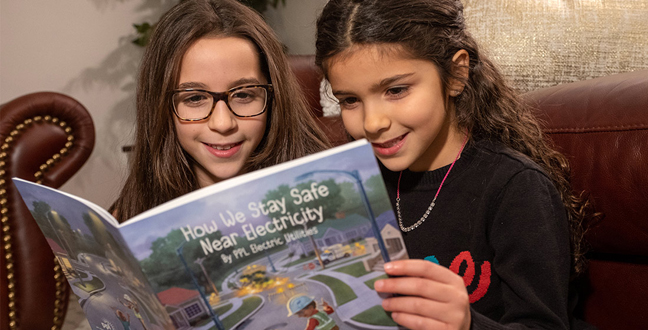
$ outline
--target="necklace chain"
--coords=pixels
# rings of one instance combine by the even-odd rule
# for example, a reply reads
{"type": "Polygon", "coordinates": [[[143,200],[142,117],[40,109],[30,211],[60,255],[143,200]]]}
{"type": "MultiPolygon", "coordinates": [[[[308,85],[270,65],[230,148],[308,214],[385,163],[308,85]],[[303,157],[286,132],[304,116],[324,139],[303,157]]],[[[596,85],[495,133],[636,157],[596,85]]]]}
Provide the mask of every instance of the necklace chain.
{"type": "Polygon", "coordinates": [[[425,222],[435,205],[436,200],[442,187],[452,168],[460,156],[466,144],[468,138],[467,134],[460,150],[455,159],[451,164],[442,181],[431,203],[421,218],[414,224],[410,226],[406,227],[403,224],[400,207],[400,183],[402,176],[403,171],[401,171],[399,177],[397,187],[396,207],[398,222],[400,229],[404,232],[408,232],[413,230],[420,226],[424,222],[425,222]]]}

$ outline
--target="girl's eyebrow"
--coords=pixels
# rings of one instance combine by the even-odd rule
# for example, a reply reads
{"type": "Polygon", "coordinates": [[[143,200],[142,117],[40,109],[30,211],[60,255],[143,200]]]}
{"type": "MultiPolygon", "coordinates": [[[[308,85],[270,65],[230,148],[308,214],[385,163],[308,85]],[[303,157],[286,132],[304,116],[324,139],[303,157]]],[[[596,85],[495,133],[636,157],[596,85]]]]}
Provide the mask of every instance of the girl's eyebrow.
{"type": "MultiPolygon", "coordinates": [[[[228,84],[228,89],[244,85],[255,84],[262,84],[257,78],[249,77],[245,78],[241,78],[232,82],[228,84]]],[[[179,84],[178,89],[207,89],[207,85],[203,83],[199,82],[186,82],[179,84]]],[[[222,92],[224,91],[219,91],[222,92]]]]}
{"type": "Polygon", "coordinates": [[[179,85],[177,89],[206,89],[206,85],[203,84],[198,82],[184,82],[179,85]]]}
{"type": "Polygon", "coordinates": [[[252,77],[248,77],[246,78],[241,78],[231,83],[229,88],[232,88],[244,85],[255,84],[261,84],[260,80],[256,78],[252,77]]]}
{"type": "Polygon", "coordinates": [[[416,73],[413,72],[409,73],[401,74],[386,78],[382,80],[377,84],[375,84],[369,89],[373,92],[375,92],[382,89],[386,86],[390,85],[401,80],[411,76],[415,74],[416,73]]]}
{"type": "MultiPolygon", "coordinates": [[[[372,92],[376,92],[391,84],[395,83],[401,80],[410,77],[416,73],[412,72],[410,73],[401,74],[386,78],[385,78],[378,83],[371,86],[370,91],[372,92]]],[[[354,93],[342,90],[333,90],[332,93],[334,96],[343,95],[353,94],[354,93]]]]}

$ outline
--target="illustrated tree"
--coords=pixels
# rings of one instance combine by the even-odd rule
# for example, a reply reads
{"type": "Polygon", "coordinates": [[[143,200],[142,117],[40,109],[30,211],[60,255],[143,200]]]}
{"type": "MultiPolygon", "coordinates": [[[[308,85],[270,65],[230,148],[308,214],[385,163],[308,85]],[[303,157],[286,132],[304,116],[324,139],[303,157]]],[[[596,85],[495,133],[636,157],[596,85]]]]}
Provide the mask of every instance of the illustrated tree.
{"type": "Polygon", "coordinates": [[[57,244],[61,245],[62,243],[60,242],[54,229],[49,222],[47,215],[51,210],[51,208],[49,204],[45,202],[37,201],[32,202],[33,210],[32,208],[31,213],[46,237],[54,240],[57,244]]]}
{"type": "Polygon", "coordinates": [[[362,203],[361,198],[356,187],[356,183],[346,181],[339,184],[341,192],[341,195],[344,201],[341,207],[342,210],[347,211],[353,210],[362,207],[362,203]]]}
{"type": "MultiPolygon", "coordinates": [[[[152,284],[160,291],[172,287],[187,287],[187,284],[192,282],[191,278],[187,273],[182,262],[177,253],[177,249],[184,243],[182,253],[193,274],[199,274],[203,272],[194,261],[205,256],[200,244],[198,241],[185,242],[185,237],[179,228],[169,232],[165,237],[160,237],[151,243],[152,254],[141,262],[143,271],[151,278],[153,279],[152,284]]],[[[220,268],[223,264],[221,258],[208,256],[203,262],[203,265],[207,271],[220,268]]],[[[221,231],[216,231],[203,237],[213,240],[219,240],[222,236],[221,231]]],[[[224,253],[231,252],[231,247],[220,251],[224,253]]]]}
{"type": "MultiPolygon", "coordinates": [[[[332,179],[328,179],[317,183],[317,185],[326,186],[328,191],[328,195],[316,197],[314,196],[308,197],[309,193],[300,193],[306,191],[310,191],[312,185],[315,181],[309,181],[300,183],[293,187],[284,184],[279,186],[275,189],[267,192],[263,201],[264,204],[271,200],[278,200],[285,198],[286,208],[286,212],[291,214],[300,213],[300,209],[305,207],[314,208],[322,207],[323,215],[323,219],[335,219],[335,215],[344,203],[344,197],[341,193],[343,189],[332,179]],[[296,204],[296,200],[290,193],[292,189],[297,189],[302,199],[301,204],[296,204]]],[[[309,236],[313,249],[322,268],[324,268],[324,264],[321,258],[319,249],[313,237],[309,236]]],[[[318,222],[309,221],[304,224],[304,229],[309,229],[318,222]]],[[[282,216],[283,214],[277,212],[268,214],[269,218],[282,216]]]]}
{"type": "Polygon", "coordinates": [[[106,227],[104,223],[99,219],[97,215],[91,212],[85,212],[82,216],[85,225],[89,229],[93,236],[96,243],[95,244],[101,247],[103,252],[105,249],[109,248],[116,253],[116,257],[120,259],[120,260],[115,260],[115,262],[122,260],[125,261],[129,257],[118,248],[120,245],[114,237],[106,227]]]}
{"type": "Polygon", "coordinates": [[[376,215],[381,214],[381,213],[392,209],[391,202],[384,197],[388,196],[385,188],[383,180],[381,175],[377,174],[367,179],[364,183],[368,198],[371,202],[373,210],[376,215]]]}
{"type": "Polygon", "coordinates": [[[77,231],[73,230],[69,222],[65,217],[54,210],[52,210],[46,215],[49,221],[56,229],[58,236],[66,250],[68,254],[71,259],[77,260],[77,256],[79,252],[78,243],[81,239],[81,235],[78,235],[77,231]]]}
{"type": "MultiPolygon", "coordinates": [[[[34,201],[32,204],[33,208],[31,211],[32,215],[47,238],[54,240],[59,246],[63,248],[69,253],[76,249],[77,245],[76,244],[78,238],[75,231],[73,231],[69,222],[64,216],[58,214],[48,203],[40,201],[34,201]]],[[[76,255],[70,254],[71,258],[76,259],[76,255]]]]}

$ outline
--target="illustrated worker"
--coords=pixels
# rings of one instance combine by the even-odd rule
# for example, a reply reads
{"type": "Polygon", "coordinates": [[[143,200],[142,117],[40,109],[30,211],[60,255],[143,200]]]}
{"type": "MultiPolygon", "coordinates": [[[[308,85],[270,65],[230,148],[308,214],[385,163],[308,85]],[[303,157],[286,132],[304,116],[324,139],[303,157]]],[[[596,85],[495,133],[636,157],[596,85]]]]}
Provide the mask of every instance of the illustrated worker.
{"type": "Polygon", "coordinates": [[[287,303],[287,308],[289,313],[288,316],[296,315],[300,317],[308,318],[308,322],[305,330],[339,330],[339,329],[334,320],[329,315],[333,313],[334,309],[326,302],[323,299],[321,304],[323,307],[321,311],[317,309],[317,304],[314,299],[305,295],[296,295],[291,297],[287,303]]]}

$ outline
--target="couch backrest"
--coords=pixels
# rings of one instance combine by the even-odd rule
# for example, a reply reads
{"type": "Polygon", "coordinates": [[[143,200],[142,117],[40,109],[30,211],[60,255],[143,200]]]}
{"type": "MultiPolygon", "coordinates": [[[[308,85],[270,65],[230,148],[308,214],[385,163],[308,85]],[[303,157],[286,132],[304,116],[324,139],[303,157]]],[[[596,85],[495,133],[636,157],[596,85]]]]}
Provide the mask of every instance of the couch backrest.
{"type": "MultiPolygon", "coordinates": [[[[579,311],[586,321],[603,329],[640,329],[648,327],[648,317],[645,312],[648,308],[648,71],[644,70],[551,87],[524,94],[524,99],[537,108],[537,115],[545,123],[544,130],[557,148],[569,158],[572,169],[572,183],[575,190],[589,192],[596,210],[605,214],[600,223],[592,224],[586,236],[591,248],[588,256],[590,260],[588,273],[582,280],[582,290],[579,311]]],[[[338,117],[323,117],[318,95],[316,103],[313,99],[313,90],[319,90],[321,75],[314,64],[314,56],[291,57],[291,61],[299,60],[295,72],[309,94],[314,113],[335,144],[345,143],[346,135],[338,117]]]]}
{"type": "Polygon", "coordinates": [[[43,235],[10,179],[17,177],[58,188],[80,169],[88,158],[94,146],[95,134],[92,120],[86,109],[77,101],[63,94],[48,92],[40,92],[22,96],[0,106],[0,215],[2,219],[0,253],[0,330],[29,329],[60,329],[67,309],[69,288],[66,278],[43,235]]]}
{"type": "Polygon", "coordinates": [[[648,266],[648,69],[604,77],[546,88],[525,94],[526,99],[538,109],[538,116],[546,123],[545,131],[560,151],[568,157],[572,168],[572,185],[575,190],[589,192],[596,211],[603,213],[604,219],[591,225],[585,237],[591,246],[588,276],[584,279],[583,310],[585,319],[603,329],[644,329],[648,327],[648,266]]]}

